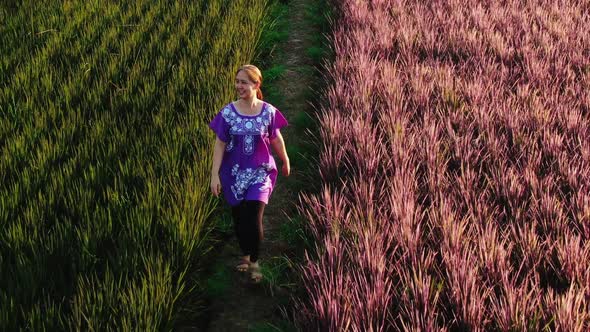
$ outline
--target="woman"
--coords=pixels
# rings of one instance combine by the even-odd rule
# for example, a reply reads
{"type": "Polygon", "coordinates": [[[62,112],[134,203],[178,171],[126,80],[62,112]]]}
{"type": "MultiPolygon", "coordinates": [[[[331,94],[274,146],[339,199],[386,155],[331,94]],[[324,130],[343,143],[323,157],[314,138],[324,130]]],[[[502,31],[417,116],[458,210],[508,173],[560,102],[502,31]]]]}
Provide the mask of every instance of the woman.
{"type": "Polygon", "coordinates": [[[252,65],[244,65],[236,72],[235,87],[240,99],[226,105],[214,118],[209,125],[217,136],[215,143],[211,176],[211,190],[216,197],[221,193],[232,208],[234,227],[243,256],[235,268],[240,271],[250,271],[252,281],[259,282],[262,276],[258,262],[258,257],[263,236],[262,215],[276,182],[277,170],[274,159],[270,152],[270,146],[282,161],[282,174],[288,177],[290,173],[290,164],[280,129],[288,124],[282,114],[272,105],[262,100],[261,86],[262,76],[259,69],[252,65]]]}

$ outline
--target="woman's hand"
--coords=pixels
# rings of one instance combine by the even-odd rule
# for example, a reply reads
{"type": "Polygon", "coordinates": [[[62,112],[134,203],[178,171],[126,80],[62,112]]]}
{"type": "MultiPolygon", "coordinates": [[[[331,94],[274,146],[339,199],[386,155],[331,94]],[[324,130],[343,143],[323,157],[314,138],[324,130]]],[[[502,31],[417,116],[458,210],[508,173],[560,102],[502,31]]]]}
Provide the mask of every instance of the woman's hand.
{"type": "Polygon", "coordinates": [[[219,175],[219,171],[226,145],[227,144],[218,137],[216,139],[214,151],[212,167],[211,172],[211,190],[214,196],[218,196],[221,192],[222,187],[221,186],[219,175]]]}
{"type": "Polygon", "coordinates": [[[280,132],[277,129],[277,134],[275,138],[270,141],[272,147],[282,161],[282,175],[286,177],[290,176],[290,163],[289,158],[287,154],[283,138],[280,132]]]}
{"type": "Polygon", "coordinates": [[[221,186],[220,179],[218,175],[213,175],[211,178],[211,190],[213,194],[213,195],[217,197],[221,192],[222,187],[221,186]]]}
{"type": "Polygon", "coordinates": [[[288,158],[287,159],[283,161],[282,166],[282,172],[283,176],[288,177],[290,174],[290,162],[288,158]]]}

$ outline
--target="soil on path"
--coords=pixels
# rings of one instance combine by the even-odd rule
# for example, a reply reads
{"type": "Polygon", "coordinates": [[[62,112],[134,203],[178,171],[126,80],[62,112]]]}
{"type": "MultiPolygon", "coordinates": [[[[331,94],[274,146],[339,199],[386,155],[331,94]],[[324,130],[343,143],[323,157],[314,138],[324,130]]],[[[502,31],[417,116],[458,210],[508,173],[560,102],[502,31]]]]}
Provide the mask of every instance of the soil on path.
{"type": "MultiPolygon", "coordinates": [[[[235,271],[235,266],[240,256],[240,251],[235,236],[232,236],[218,254],[218,259],[231,276],[230,284],[224,294],[213,299],[208,330],[214,332],[267,330],[282,320],[280,300],[288,296],[288,290],[264,282],[255,286],[249,280],[249,273],[242,273],[235,271]]],[[[306,56],[306,50],[311,45],[312,27],[305,23],[306,7],[312,0],[291,0],[289,4],[289,36],[287,42],[279,46],[284,50],[281,63],[285,65],[285,73],[274,83],[284,97],[284,105],[276,105],[291,124],[281,130],[286,145],[296,145],[301,141],[292,125],[298,112],[309,108],[307,98],[313,75],[303,69],[311,62],[306,56]]],[[[279,174],[276,186],[264,214],[264,240],[261,247],[260,262],[263,267],[265,263],[282,256],[289,250],[288,245],[279,239],[280,225],[290,216],[294,215],[295,205],[298,200],[298,193],[290,188],[290,184],[301,180],[302,174],[292,166],[291,176],[286,178],[279,174]]],[[[290,154],[291,160],[298,157],[290,154]]],[[[281,162],[275,157],[279,166],[281,162]]]]}

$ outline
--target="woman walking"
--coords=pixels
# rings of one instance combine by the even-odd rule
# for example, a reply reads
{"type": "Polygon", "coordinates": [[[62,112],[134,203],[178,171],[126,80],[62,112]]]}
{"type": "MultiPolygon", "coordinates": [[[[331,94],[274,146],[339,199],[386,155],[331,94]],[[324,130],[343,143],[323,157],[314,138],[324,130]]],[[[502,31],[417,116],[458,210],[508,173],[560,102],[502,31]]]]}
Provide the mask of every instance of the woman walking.
{"type": "Polygon", "coordinates": [[[290,164],[280,129],[288,124],[282,114],[272,105],[262,100],[263,96],[260,90],[262,79],[261,71],[254,65],[244,65],[236,72],[235,85],[239,99],[224,106],[209,125],[217,136],[214,149],[211,182],[212,193],[217,197],[220,193],[231,206],[235,230],[243,256],[235,268],[240,271],[249,271],[252,282],[259,282],[262,277],[258,261],[261,241],[263,240],[263,230],[262,219],[264,209],[271,195],[278,173],[275,161],[270,151],[270,146],[282,161],[282,174],[288,177],[290,173],[290,164]]]}

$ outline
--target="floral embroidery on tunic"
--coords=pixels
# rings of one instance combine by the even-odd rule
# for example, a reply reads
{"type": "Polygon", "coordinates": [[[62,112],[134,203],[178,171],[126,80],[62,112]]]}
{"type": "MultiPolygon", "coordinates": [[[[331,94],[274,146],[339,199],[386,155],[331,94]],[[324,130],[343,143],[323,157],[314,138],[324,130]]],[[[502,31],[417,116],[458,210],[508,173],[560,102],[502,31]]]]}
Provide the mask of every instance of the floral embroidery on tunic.
{"type": "Polygon", "coordinates": [[[253,118],[243,119],[234,111],[228,106],[222,110],[222,115],[224,119],[230,126],[230,134],[263,134],[268,132],[268,126],[270,123],[274,110],[269,110],[270,105],[267,105],[257,117],[253,118]]]}
{"type": "Polygon", "coordinates": [[[244,135],[244,145],[243,143],[244,150],[244,154],[249,155],[251,155],[252,154],[254,149],[253,147],[254,137],[251,135],[244,135]]]}
{"type": "Polygon", "coordinates": [[[242,200],[244,192],[252,185],[261,183],[264,184],[260,189],[261,191],[267,189],[269,180],[268,173],[271,169],[271,165],[267,163],[263,163],[261,166],[255,169],[249,168],[242,170],[239,169],[239,164],[235,164],[232,168],[231,174],[236,178],[235,183],[231,187],[232,192],[237,200],[242,200]]]}
{"type": "Polygon", "coordinates": [[[234,145],[234,136],[232,135],[230,135],[230,141],[226,146],[226,151],[230,152],[233,149],[234,145]]]}

